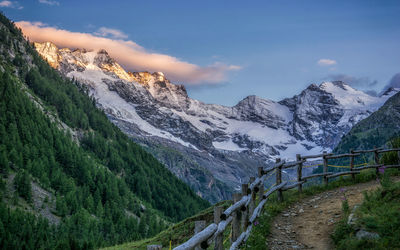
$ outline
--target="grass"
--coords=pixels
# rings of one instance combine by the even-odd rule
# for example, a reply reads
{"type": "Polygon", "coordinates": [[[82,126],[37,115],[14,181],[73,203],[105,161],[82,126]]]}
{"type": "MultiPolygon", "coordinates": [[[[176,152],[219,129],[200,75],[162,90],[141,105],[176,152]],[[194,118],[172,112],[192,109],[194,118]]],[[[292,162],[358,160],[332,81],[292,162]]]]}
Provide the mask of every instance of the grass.
{"type": "Polygon", "coordinates": [[[381,187],[374,191],[368,193],[364,193],[364,200],[360,207],[357,209],[355,215],[357,219],[355,225],[347,225],[347,219],[348,213],[336,227],[332,237],[338,249],[400,249],[400,182],[395,183],[388,177],[393,174],[399,174],[399,170],[391,170],[385,173],[381,183],[381,187]],[[379,233],[380,239],[357,239],[356,233],[360,228],[369,232],[379,233]]]}

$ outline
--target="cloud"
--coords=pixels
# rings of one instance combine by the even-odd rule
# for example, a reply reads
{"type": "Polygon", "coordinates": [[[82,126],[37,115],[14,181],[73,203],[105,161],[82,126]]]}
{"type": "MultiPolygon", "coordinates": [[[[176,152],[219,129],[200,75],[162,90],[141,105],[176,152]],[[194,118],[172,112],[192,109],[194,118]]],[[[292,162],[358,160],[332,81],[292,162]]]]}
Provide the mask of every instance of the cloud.
{"type": "Polygon", "coordinates": [[[128,35],[123,32],[119,30],[105,27],[101,27],[93,34],[95,35],[105,37],[110,37],[114,39],[124,39],[128,38],[128,35]]]}
{"type": "Polygon", "coordinates": [[[57,5],[57,6],[61,4],[57,1],[47,0],[39,0],[39,3],[50,5],[54,6],[52,5],[57,5]]]}
{"type": "Polygon", "coordinates": [[[388,87],[400,88],[400,73],[398,73],[394,75],[391,79],[388,85],[388,87]]]}
{"type": "Polygon", "coordinates": [[[190,84],[220,83],[226,80],[228,71],[239,70],[241,66],[223,64],[218,62],[208,66],[203,67],[187,62],[181,60],[175,57],[169,55],[150,52],[134,42],[129,40],[119,40],[101,37],[86,33],[73,32],[43,25],[42,23],[36,23],[24,21],[20,21],[15,24],[21,28],[24,34],[32,41],[40,42],[51,41],[60,47],[92,49],[96,50],[103,49],[107,50],[111,56],[117,60],[122,66],[131,71],[141,71],[146,70],[151,72],[160,71],[164,72],[168,78],[174,81],[184,82],[190,84]]]}
{"type": "Polygon", "coordinates": [[[5,7],[19,9],[23,9],[23,5],[22,7],[17,1],[0,1],[0,7],[5,7]]]}
{"type": "Polygon", "coordinates": [[[400,73],[398,73],[394,75],[386,86],[383,88],[382,93],[386,91],[388,89],[392,87],[395,88],[400,88],[400,73]]]}
{"type": "Polygon", "coordinates": [[[317,64],[320,66],[330,66],[335,65],[338,63],[334,60],[330,59],[321,59],[319,60],[318,60],[317,64]]]}
{"type": "Polygon", "coordinates": [[[334,81],[342,81],[354,87],[369,87],[367,88],[373,87],[378,83],[376,80],[372,80],[368,77],[356,77],[344,74],[332,74],[323,79],[325,80],[334,81]]]}
{"type": "Polygon", "coordinates": [[[10,7],[14,4],[10,1],[1,1],[0,3],[0,7],[10,7]]]}

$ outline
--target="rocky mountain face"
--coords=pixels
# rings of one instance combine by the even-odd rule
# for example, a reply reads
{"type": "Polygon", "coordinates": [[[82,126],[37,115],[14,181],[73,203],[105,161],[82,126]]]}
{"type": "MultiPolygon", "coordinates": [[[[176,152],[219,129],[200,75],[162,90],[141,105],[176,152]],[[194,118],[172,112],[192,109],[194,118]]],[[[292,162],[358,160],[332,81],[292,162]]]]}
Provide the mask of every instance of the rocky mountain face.
{"type": "Polygon", "coordinates": [[[342,82],[325,82],[319,85],[313,84],[309,86],[298,95],[277,102],[260,98],[256,96],[248,96],[232,107],[204,103],[189,97],[184,86],[171,83],[161,72],[126,72],[105,50],[95,51],[60,49],[50,42],[35,44],[38,52],[55,68],[67,77],[76,79],[87,86],[99,105],[113,122],[134,140],[145,146],[174,173],[188,184],[201,195],[212,202],[231,197],[231,193],[250,177],[256,175],[257,167],[267,164],[278,157],[290,160],[294,158],[296,153],[311,154],[333,149],[342,137],[359,121],[365,118],[380,107],[395,91],[389,92],[379,97],[373,97],[342,82]]]}

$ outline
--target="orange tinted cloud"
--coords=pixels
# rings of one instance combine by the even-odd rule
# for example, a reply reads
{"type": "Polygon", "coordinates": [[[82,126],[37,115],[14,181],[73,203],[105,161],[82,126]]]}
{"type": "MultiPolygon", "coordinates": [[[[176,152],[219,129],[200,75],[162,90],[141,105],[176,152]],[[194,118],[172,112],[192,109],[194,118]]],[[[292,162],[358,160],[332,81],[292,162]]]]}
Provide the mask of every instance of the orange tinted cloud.
{"type": "Polygon", "coordinates": [[[149,52],[139,45],[132,41],[120,40],[105,38],[86,33],[73,32],[52,27],[47,26],[39,22],[34,22],[20,21],[15,24],[21,28],[23,32],[31,41],[40,42],[51,41],[59,47],[94,49],[94,50],[105,49],[119,63],[127,69],[131,71],[148,71],[152,72],[161,71],[165,73],[168,78],[172,80],[191,84],[212,83],[218,83],[226,80],[226,75],[228,71],[237,70],[241,68],[239,66],[222,64],[223,63],[215,63],[209,66],[203,67],[180,60],[175,57],[163,54],[149,52]]]}

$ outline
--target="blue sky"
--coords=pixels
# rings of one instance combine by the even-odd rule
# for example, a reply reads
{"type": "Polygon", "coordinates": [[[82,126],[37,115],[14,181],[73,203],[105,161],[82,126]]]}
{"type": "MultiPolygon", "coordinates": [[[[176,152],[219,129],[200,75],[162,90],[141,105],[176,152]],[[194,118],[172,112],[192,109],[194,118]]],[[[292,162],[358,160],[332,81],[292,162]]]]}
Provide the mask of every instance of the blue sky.
{"type": "Polygon", "coordinates": [[[170,56],[208,70],[210,65],[223,75],[210,84],[210,75],[195,84],[186,82],[177,76],[177,82],[185,84],[191,97],[210,103],[233,105],[246,96],[254,94],[264,98],[276,100],[295,95],[310,84],[332,79],[345,79],[358,89],[380,91],[400,69],[400,1],[225,1],[136,1],[71,1],[33,0],[29,1],[0,1],[1,10],[14,21],[40,22],[48,26],[72,32],[88,33],[115,39],[130,40],[144,48],[147,53],[158,53],[170,56]],[[121,33],[109,33],[118,29],[121,33]]]}

